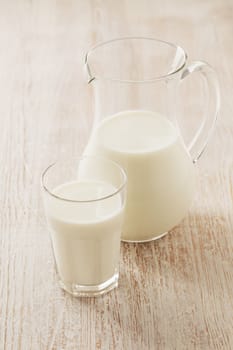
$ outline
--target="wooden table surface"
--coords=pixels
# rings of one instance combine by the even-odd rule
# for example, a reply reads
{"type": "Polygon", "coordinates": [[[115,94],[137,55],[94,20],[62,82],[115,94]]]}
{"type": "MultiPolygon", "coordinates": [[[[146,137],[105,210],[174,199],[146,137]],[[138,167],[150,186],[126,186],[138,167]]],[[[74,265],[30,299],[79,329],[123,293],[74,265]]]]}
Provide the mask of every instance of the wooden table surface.
{"type": "MultiPolygon", "coordinates": [[[[122,1],[48,0],[27,1],[0,0],[0,164],[1,169],[0,180],[1,215],[0,226],[0,349],[46,350],[57,349],[101,349],[134,350],[233,349],[233,111],[233,2],[229,0],[202,0],[152,1],[126,0],[122,1]],[[193,206],[185,220],[168,235],[159,241],[146,244],[122,244],[119,288],[103,297],[78,299],[70,296],[61,290],[57,284],[51,247],[41,199],[40,176],[43,168],[62,154],[78,154],[85,143],[92,120],[92,97],[83,75],[83,55],[88,48],[97,42],[124,35],[140,35],[160,38],[178,43],[185,48],[191,58],[207,60],[217,70],[221,84],[222,106],[216,131],[206,152],[198,164],[198,183],[196,196],[193,206]]],[[[187,126],[198,108],[198,97],[184,99],[184,109],[187,126]]],[[[187,83],[187,91],[194,96],[194,85],[187,83]]]]}

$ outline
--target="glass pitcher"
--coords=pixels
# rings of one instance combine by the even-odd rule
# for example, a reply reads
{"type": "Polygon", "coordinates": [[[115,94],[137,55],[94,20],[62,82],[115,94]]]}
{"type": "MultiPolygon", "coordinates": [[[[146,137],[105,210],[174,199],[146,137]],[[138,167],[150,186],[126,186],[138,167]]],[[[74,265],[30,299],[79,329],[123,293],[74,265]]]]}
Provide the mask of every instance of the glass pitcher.
{"type": "Polygon", "coordinates": [[[195,173],[194,164],[202,154],[213,130],[219,108],[219,90],[217,78],[213,69],[206,62],[198,61],[187,64],[187,54],[181,47],[165,41],[155,39],[138,37],[128,37],[116,39],[101,43],[88,51],[85,57],[85,65],[88,82],[94,89],[94,110],[95,115],[92,132],[84,153],[88,155],[101,155],[117,162],[125,169],[128,179],[128,184],[125,215],[122,237],[122,241],[141,242],[150,241],[162,237],[182,220],[190,207],[195,191],[195,173]],[[204,119],[189,144],[185,145],[177,122],[179,85],[185,78],[195,72],[199,72],[204,81],[206,106],[204,112],[204,119]]]}

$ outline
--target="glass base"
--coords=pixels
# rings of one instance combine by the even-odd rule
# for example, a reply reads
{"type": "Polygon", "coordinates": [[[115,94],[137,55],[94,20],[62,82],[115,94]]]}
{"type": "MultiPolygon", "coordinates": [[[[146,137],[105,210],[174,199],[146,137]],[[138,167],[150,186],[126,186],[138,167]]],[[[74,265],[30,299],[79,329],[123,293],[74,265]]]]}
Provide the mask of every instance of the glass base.
{"type": "Polygon", "coordinates": [[[109,280],[108,280],[98,285],[80,285],[73,283],[72,284],[64,283],[60,278],[59,280],[59,284],[61,288],[70,294],[76,297],[94,297],[102,295],[112,290],[118,286],[118,281],[119,275],[117,271],[109,280]]]}
{"type": "Polygon", "coordinates": [[[167,235],[168,234],[168,230],[167,232],[165,232],[159,235],[148,239],[142,240],[133,240],[123,239],[122,237],[121,241],[123,242],[132,243],[144,243],[154,241],[159,239],[167,235]]]}

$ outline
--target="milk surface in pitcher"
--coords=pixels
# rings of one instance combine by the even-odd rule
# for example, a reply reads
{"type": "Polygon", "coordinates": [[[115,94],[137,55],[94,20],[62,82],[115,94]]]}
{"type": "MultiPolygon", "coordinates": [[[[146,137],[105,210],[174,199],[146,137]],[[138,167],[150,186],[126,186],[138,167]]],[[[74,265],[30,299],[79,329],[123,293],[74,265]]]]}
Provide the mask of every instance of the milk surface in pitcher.
{"type": "Polygon", "coordinates": [[[179,132],[167,118],[158,113],[141,110],[131,110],[118,113],[103,120],[93,132],[85,151],[85,155],[100,155],[108,158],[120,164],[126,172],[128,180],[126,207],[122,236],[122,240],[137,241],[144,241],[161,236],[180,222],[187,212],[194,193],[195,181],[194,166],[180,136],[179,132]]]}

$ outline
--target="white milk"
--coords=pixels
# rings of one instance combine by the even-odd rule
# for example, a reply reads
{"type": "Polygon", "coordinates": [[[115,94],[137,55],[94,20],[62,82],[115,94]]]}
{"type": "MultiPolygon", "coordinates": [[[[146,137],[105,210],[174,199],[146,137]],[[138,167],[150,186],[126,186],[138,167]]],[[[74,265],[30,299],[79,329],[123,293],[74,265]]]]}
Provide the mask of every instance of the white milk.
{"type": "Polygon", "coordinates": [[[126,207],[122,239],[139,241],[151,239],[161,235],[174,227],[185,215],[190,205],[194,192],[194,166],[175,127],[162,115],[147,111],[138,110],[121,112],[103,120],[93,134],[84,153],[90,155],[102,155],[120,164],[126,172],[128,180],[126,207]]]}
{"type": "MultiPolygon", "coordinates": [[[[59,275],[64,283],[69,284],[74,283],[80,285],[97,285],[110,279],[116,272],[118,266],[120,247],[120,240],[122,221],[123,221],[121,199],[119,193],[110,198],[94,202],[86,203],[71,202],[60,200],[50,196],[46,196],[45,203],[48,220],[52,228],[51,232],[55,258],[59,275]]],[[[102,182],[70,182],[62,185],[54,189],[52,193],[67,199],[72,199],[87,200],[91,198],[98,198],[113,193],[115,189],[112,185],[102,182]]]]}

